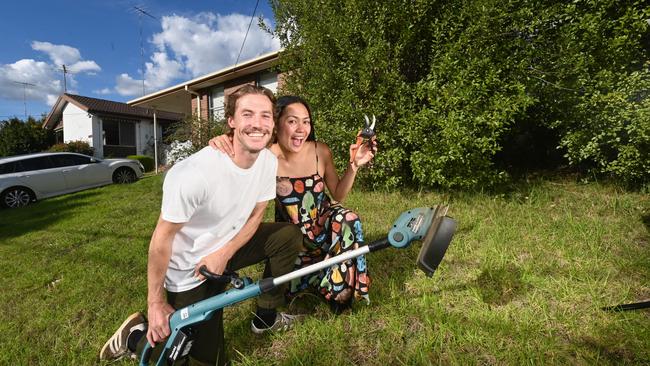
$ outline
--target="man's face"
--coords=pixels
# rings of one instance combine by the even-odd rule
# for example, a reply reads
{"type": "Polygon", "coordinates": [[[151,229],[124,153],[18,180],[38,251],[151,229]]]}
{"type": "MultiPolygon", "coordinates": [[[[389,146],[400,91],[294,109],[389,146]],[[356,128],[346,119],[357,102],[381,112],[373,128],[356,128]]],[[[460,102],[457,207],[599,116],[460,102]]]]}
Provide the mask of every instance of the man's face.
{"type": "Polygon", "coordinates": [[[234,133],[233,138],[233,142],[235,149],[241,148],[243,150],[250,153],[257,153],[267,146],[271,138],[274,125],[273,117],[272,104],[267,96],[258,94],[246,94],[237,100],[234,116],[228,118],[228,122],[234,133]]]}

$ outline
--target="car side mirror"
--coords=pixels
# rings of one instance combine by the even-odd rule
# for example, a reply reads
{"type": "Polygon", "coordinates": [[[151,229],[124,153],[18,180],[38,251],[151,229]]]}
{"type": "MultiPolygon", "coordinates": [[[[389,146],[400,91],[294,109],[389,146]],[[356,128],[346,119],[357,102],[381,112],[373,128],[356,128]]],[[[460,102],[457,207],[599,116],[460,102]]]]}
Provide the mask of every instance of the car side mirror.
{"type": "Polygon", "coordinates": [[[97,163],[98,161],[98,160],[92,157],[90,159],[90,163],[97,163]]]}

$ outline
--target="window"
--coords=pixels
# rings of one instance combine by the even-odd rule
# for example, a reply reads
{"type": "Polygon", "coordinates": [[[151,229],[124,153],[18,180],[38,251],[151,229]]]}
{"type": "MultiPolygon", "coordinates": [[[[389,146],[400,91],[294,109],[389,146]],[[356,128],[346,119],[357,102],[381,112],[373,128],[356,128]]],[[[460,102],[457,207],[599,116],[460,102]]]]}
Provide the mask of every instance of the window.
{"type": "Polygon", "coordinates": [[[110,119],[103,119],[104,145],[135,146],[135,121],[126,120],[110,119]]]}
{"type": "Polygon", "coordinates": [[[103,120],[104,140],[104,145],[119,145],[119,122],[112,120],[103,120]]]}
{"type": "Polygon", "coordinates": [[[268,88],[270,90],[274,93],[278,92],[277,91],[278,83],[278,74],[275,72],[266,72],[259,75],[259,80],[258,85],[264,87],[268,88]]]}
{"type": "Polygon", "coordinates": [[[53,163],[50,161],[49,157],[40,157],[36,158],[33,158],[17,161],[16,172],[22,172],[49,169],[54,167],[53,163]]]}
{"type": "Polygon", "coordinates": [[[89,164],[91,163],[91,159],[90,157],[75,155],[69,155],[69,156],[75,164],[76,165],[80,165],[89,164]]]}
{"type": "Polygon", "coordinates": [[[5,174],[9,174],[14,172],[15,170],[15,166],[16,166],[15,162],[10,162],[8,163],[0,164],[0,175],[5,174]]]}
{"type": "Polygon", "coordinates": [[[55,166],[58,167],[62,167],[80,165],[91,164],[90,158],[76,155],[66,154],[61,154],[59,155],[55,155],[51,156],[55,166]]]}
{"type": "Polygon", "coordinates": [[[224,105],[225,107],[225,101],[224,86],[219,86],[211,89],[210,92],[209,104],[210,118],[214,121],[218,121],[222,120],[225,116],[224,105]]]}

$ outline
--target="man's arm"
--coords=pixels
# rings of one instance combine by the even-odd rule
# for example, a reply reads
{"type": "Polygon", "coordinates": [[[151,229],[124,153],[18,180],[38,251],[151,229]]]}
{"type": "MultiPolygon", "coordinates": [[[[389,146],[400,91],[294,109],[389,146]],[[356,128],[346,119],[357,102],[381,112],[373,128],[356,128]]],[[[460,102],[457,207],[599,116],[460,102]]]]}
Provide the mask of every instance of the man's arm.
{"type": "Polygon", "coordinates": [[[148,322],[147,339],[152,346],[169,336],[170,332],[168,320],[169,315],[175,311],[167,302],[164,287],[164,280],[171,256],[173,239],[175,235],[182,227],[184,223],[173,223],[165,220],[160,217],[151,239],[149,250],[147,275],[148,277],[148,292],[147,296],[148,314],[148,322]]]}
{"type": "Polygon", "coordinates": [[[263,218],[265,210],[269,202],[267,201],[257,203],[248,219],[240,231],[227,243],[222,247],[214,252],[202,258],[195,268],[195,275],[202,280],[205,278],[199,273],[199,268],[204,265],[212,272],[218,274],[222,274],[225,269],[228,262],[236,252],[250,240],[258,228],[263,218]]]}

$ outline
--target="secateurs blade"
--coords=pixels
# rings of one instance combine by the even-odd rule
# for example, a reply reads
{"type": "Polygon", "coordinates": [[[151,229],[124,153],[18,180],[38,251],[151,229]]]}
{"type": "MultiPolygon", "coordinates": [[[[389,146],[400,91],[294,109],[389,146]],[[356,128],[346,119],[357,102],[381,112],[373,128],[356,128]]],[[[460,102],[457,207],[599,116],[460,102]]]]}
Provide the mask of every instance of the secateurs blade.
{"type": "MultiPolygon", "coordinates": [[[[364,114],[365,121],[365,125],[363,129],[357,134],[356,145],[360,147],[364,142],[368,142],[375,136],[375,132],[376,118],[374,114],[372,116],[372,124],[368,116],[364,114]]],[[[352,163],[356,156],[358,149],[354,151],[354,152],[350,158],[350,162],[352,163]]]]}

